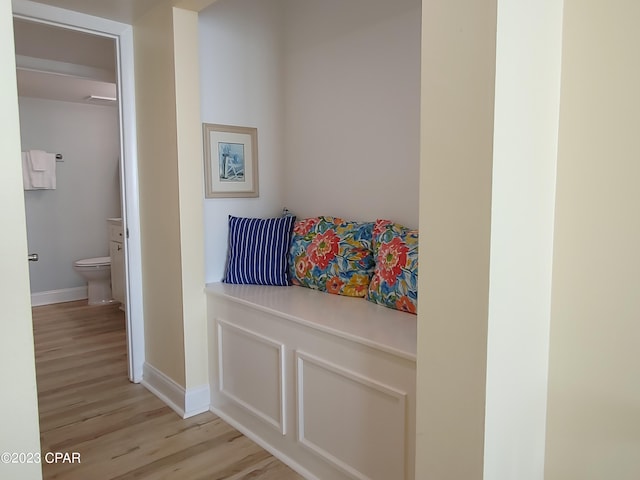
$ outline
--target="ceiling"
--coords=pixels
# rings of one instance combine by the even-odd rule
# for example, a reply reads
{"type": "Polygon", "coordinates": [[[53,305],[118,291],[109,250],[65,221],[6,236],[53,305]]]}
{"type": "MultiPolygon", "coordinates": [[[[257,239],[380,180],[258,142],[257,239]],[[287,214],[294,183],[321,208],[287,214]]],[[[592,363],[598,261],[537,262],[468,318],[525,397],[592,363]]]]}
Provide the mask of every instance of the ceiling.
{"type": "Polygon", "coordinates": [[[128,24],[131,24],[154,6],[165,0],[38,0],[37,3],[40,3],[109,19],[128,24]]]}
{"type": "MultiPolygon", "coordinates": [[[[115,102],[103,98],[116,98],[116,64],[115,41],[111,38],[99,36],[22,19],[14,18],[14,31],[16,56],[18,91],[19,96],[82,103],[115,104],[115,102]],[[103,99],[91,99],[91,96],[103,99]]],[[[130,24],[155,5],[165,0],[43,0],[38,2],[49,5],[130,24]]]]}

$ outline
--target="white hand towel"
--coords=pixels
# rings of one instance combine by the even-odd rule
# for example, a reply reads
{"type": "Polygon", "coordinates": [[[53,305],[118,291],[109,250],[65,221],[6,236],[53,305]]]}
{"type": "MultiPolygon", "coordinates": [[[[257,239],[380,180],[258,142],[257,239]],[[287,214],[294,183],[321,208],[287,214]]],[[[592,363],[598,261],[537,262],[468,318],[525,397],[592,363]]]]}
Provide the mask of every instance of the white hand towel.
{"type": "Polygon", "coordinates": [[[27,161],[27,169],[29,182],[28,186],[24,181],[26,190],[47,189],[56,189],[56,165],[55,154],[52,154],[44,152],[37,154],[38,158],[39,168],[44,168],[41,170],[34,170],[32,167],[33,164],[30,157],[33,151],[29,151],[26,155],[27,161]]]}
{"type": "Polygon", "coordinates": [[[28,155],[29,153],[30,164],[32,171],[44,171],[48,168],[47,164],[48,160],[48,153],[44,151],[38,150],[29,150],[28,155]]]}

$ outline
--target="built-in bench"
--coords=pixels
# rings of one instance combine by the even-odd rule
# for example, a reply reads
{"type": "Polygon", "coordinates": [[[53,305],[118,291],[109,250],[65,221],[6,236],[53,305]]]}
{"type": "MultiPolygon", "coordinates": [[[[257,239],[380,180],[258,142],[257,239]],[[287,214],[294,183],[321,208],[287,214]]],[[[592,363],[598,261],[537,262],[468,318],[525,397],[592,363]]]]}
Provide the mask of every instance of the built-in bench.
{"type": "Polygon", "coordinates": [[[211,410],[310,480],[370,479],[375,480],[410,480],[414,479],[415,418],[416,317],[360,299],[328,294],[301,287],[275,287],[216,283],[207,285],[209,331],[211,351],[210,360],[211,410]]]}

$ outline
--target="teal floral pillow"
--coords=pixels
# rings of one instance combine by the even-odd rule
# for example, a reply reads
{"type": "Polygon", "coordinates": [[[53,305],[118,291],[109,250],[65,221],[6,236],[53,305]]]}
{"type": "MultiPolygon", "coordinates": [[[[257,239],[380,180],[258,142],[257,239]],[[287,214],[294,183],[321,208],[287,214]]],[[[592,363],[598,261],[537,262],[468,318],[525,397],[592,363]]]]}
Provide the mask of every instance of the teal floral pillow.
{"type": "Polygon", "coordinates": [[[289,257],[290,280],[292,284],[335,294],[357,297],[365,297],[373,271],[374,264],[371,243],[373,222],[362,223],[345,221],[339,218],[321,216],[297,221],[294,226],[289,257]]]}
{"type": "Polygon", "coordinates": [[[372,239],[375,263],[375,270],[367,292],[366,299],[381,305],[411,313],[416,314],[417,310],[418,249],[418,230],[412,230],[387,220],[376,220],[372,239]]]}

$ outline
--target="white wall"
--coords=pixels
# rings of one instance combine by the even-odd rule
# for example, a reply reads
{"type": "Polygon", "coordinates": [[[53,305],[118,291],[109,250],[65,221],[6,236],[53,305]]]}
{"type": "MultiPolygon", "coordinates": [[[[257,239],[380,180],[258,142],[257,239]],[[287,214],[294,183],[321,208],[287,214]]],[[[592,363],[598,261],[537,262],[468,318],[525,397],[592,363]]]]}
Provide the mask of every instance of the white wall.
{"type": "Polygon", "coordinates": [[[145,339],[145,361],[180,385],[186,386],[182,285],[180,214],[177,145],[177,128],[176,119],[173,17],[172,7],[163,3],[154,8],[136,22],[134,28],[135,67],[136,77],[136,111],[138,127],[138,161],[141,221],[142,262],[144,287],[145,339]]]}
{"type": "Polygon", "coordinates": [[[30,253],[39,253],[39,262],[30,262],[31,293],[83,286],[85,282],[73,269],[73,262],[78,259],[109,255],[107,217],[120,217],[119,156],[119,133],[117,108],[110,106],[99,106],[21,97],[19,101],[22,150],[39,149],[54,153],[62,153],[64,161],[56,163],[57,190],[24,191],[27,218],[28,246],[30,253]]]}
{"type": "Polygon", "coordinates": [[[200,77],[202,122],[209,123],[257,127],[258,132],[259,182],[260,194],[259,198],[233,199],[205,199],[205,224],[206,282],[219,281],[223,276],[226,257],[228,215],[260,217],[279,215],[283,207],[285,184],[283,177],[284,134],[283,129],[283,102],[282,4],[280,0],[221,0],[199,13],[201,79],[200,77]]]}
{"type": "MultiPolygon", "coordinates": [[[[2,427],[0,431],[0,452],[40,452],[40,447],[33,336],[29,292],[28,270],[26,264],[26,227],[21,179],[19,124],[11,7],[9,0],[0,0],[0,92],[0,129],[2,133],[0,137],[0,221],[3,233],[0,237],[0,301],[2,305],[2,334],[0,338],[0,377],[3,383],[3,392],[0,396],[0,408],[3,412],[2,427]]],[[[1,462],[0,467],[0,478],[42,479],[40,464],[13,464],[1,462]]]]}
{"type": "Polygon", "coordinates": [[[420,0],[287,0],[285,12],[286,25],[285,132],[285,200],[288,208],[302,216],[326,214],[357,220],[389,218],[412,227],[418,226],[418,206],[421,4],[420,0]]]}
{"type": "Polygon", "coordinates": [[[428,271],[419,275],[420,306],[418,313],[416,462],[416,479],[475,480],[483,478],[488,305],[491,220],[491,182],[493,158],[493,124],[495,84],[496,0],[431,0],[423,9],[420,184],[420,232],[421,255],[427,252],[428,271]]]}
{"type": "Polygon", "coordinates": [[[562,1],[499,0],[497,14],[496,80],[491,228],[491,243],[484,470],[484,478],[494,480],[539,480],[543,478],[544,463],[548,357],[556,159],[560,94],[560,64],[562,36],[562,1]]]}
{"type": "MultiPolygon", "coordinates": [[[[198,18],[194,11],[171,7],[171,3],[161,2],[134,23],[134,37],[136,84],[136,112],[138,131],[138,164],[141,224],[142,267],[145,322],[145,363],[185,389],[184,405],[175,405],[189,415],[209,404],[206,398],[197,397],[204,402],[194,407],[191,392],[206,392],[207,376],[206,323],[206,298],[204,293],[203,200],[202,138],[200,132],[200,105],[198,79],[198,18]]],[[[166,394],[174,396],[176,387],[170,382],[161,382],[152,388],[169,389],[166,394]]],[[[209,2],[194,2],[199,7],[209,2]]]]}
{"type": "Polygon", "coordinates": [[[208,282],[221,280],[226,258],[227,215],[266,216],[277,215],[285,205],[300,217],[327,214],[355,220],[374,220],[383,216],[416,228],[418,223],[418,177],[420,70],[420,1],[357,0],[352,2],[303,0],[220,0],[199,14],[202,122],[258,127],[260,197],[253,199],[211,199],[205,201],[206,278],[208,282]]]}
{"type": "Polygon", "coordinates": [[[196,11],[173,7],[173,23],[175,75],[176,119],[179,188],[181,261],[185,364],[185,388],[192,389],[201,387],[207,394],[202,404],[194,406],[187,402],[185,408],[187,415],[201,412],[201,408],[208,409],[208,356],[206,299],[202,289],[205,275],[204,252],[202,145],[203,141],[200,129],[199,55],[198,42],[198,15],[196,11]]]}

